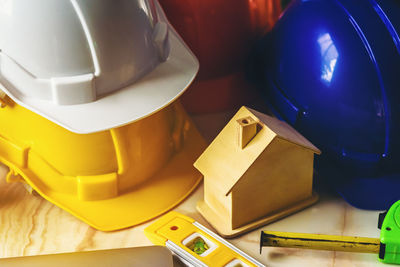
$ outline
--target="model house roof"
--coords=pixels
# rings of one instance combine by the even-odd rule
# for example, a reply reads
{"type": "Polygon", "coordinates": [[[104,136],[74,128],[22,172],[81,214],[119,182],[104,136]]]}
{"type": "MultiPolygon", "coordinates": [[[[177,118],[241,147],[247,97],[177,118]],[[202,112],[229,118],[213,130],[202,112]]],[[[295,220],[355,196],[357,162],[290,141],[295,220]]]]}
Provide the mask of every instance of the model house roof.
{"type": "Polygon", "coordinates": [[[285,140],[302,149],[306,149],[313,153],[320,154],[320,150],[288,124],[278,119],[246,107],[242,107],[234,116],[193,165],[206,177],[220,181],[218,185],[222,191],[228,194],[239,180],[253,163],[275,138],[280,138],[285,140]],[[238,132],[240,128],[240,119],[246,123],[250,120],[254,120],[257,124],[257,132],[247,144],[243,150],[238,144],[238,132]]]}
{"type": "Polygon", "coordinates": [[[249,108],[246,108],[253,114],[258,118],[261,123],[262,123],[276,134],[277,136],[295,144],[302,146],[311,150],[317,154],[321,154],[320,150],[316,147],[296,130],[291,126],[285,122],[273,117],[267,115],[249,108]]]}

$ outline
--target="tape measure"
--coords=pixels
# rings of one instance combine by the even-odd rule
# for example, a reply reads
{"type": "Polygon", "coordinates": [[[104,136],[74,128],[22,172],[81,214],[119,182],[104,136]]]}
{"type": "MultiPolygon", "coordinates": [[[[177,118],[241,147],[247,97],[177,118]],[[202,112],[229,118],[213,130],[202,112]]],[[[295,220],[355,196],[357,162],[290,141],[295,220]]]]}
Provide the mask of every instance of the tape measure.
{"type": "Polygon", "coordinates": [[[323,250],[371,253],[378,253],[380,262],[391,264],[400,264],[400,201],[398,201],[392,205],[388,211],[380,214],[379,216],[378,227],[381,231],[380,238],[354,237],[312,234],[292,233],[282,232],[262,231],[260,239],[260,251],[264,245],[265,246],[301,248],[323,250]]]}

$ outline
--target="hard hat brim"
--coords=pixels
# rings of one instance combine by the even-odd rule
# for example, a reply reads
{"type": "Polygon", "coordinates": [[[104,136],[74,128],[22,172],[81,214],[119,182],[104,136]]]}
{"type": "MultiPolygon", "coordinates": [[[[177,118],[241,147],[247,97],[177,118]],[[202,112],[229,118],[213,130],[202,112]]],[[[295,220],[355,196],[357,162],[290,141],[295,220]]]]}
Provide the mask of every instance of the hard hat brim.
{"type": "Polygon", "coordinates": [[[73,132],[83,134],[98,132],[125,125],[146,117],[160,110],[175,100],[184,92],[194,79],[199,69],[199,64],[196,58],[171,26],[169,26],[169,38],[171,50],[169,56],[166,61],[161,63],[152,71],[133,84],[107,95],[102,96],[94,102],[75,105],[57,105],[52,102],[28,97],[21,94],[11,86],[2,85],[1,89],[7,93],[16,103],[73,132]]]}
{"type": "Polygon", "coordinates": [[[4,163],[19,174],[24,180],[27,183],[45,199],[65,210],[96,229],[104,231],[111,231],[123,229],[143,223],[156,217],[168,211],[183,201],[199,184],[202,180],[202,175],[194,168],[193,163],[206,147],[205,141],[195,127],[192,127],[185,133],[186,137],[181,150],[173,156],[163,168],[152,177],[134,188],[128,192],[124,192],[116,197],[102,200],[89,201],[80,199],[75,195],[71,195],[55,191],[41,183],[39,177],[31,170],[27,168],[21,168],[0,155],[0,161],[4,163]]]}
{"type": "Polygon", "coordinates": [[[370,210],[383,210],[387,209],[395,202],[399,200],[400,194],[398,190],[400,183],[399,174],[394,174],[392,175],[373,177],[352,177],[348,179],[348,181],[337,185],[336,189],[341,196],[350,204],[356,208],[370,210]]]}

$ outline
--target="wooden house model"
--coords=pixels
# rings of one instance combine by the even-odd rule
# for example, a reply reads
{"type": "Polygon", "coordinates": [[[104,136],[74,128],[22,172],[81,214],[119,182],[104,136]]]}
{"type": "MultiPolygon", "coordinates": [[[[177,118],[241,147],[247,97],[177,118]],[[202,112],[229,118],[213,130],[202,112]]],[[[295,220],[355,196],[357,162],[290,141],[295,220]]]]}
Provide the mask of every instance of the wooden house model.
{"type": "Polygon", "coordinates": [[[318,197],[312,190],[313,180],[313,168],[314,154],[320,154],[319,150],[303,136],[285,122],[246,107],[242,107],[197,160],[194,165],[204,176],[204,200],[198,203],[197,209],[218,232],[225,237],[233,237],[286,216],[310,205],[317,201],[318,197]]]}

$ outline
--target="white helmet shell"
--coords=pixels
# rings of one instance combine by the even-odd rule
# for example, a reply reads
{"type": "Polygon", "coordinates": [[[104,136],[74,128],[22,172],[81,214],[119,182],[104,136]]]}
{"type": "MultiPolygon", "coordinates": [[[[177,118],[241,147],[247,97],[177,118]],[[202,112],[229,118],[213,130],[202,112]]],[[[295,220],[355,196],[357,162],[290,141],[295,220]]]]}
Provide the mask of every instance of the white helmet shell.
{"type": "Polygon", "coordinates": [[[24,0],[0,0],[0,88],[19,104],[76,133],[91,133],[121,126],[150,115],[169,104],[182,94],[194,78],[199,68],[197,60],[168,22],[157,0],[42,0],[38,1],[24,0]]]}

